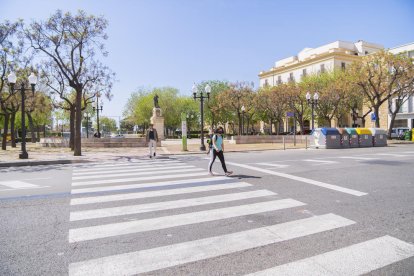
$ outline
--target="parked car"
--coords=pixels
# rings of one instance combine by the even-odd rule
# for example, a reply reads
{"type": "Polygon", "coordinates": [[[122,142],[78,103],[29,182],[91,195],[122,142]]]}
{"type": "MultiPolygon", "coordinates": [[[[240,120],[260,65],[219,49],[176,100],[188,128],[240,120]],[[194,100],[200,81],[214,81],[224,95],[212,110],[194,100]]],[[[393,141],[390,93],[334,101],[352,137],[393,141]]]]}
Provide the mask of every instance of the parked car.
{"type": "Polygon", "coordinates": [[[391,138],[397,139],[401,139],[401,136],[402,138],[405,132],[411,130],[407,127],[399,127],[397,128],[393,128],[391,132],[391,138]]]}

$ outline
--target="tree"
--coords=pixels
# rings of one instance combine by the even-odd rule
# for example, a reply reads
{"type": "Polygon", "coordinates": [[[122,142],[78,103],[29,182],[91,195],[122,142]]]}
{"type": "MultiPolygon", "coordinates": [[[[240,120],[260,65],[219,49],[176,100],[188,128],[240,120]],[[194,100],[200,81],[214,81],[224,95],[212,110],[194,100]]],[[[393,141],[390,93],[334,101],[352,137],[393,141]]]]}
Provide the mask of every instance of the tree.
{"type": "Polygon", "coordinates": [[[97,90],[93,89],[95,85],[101,86],[102,83],[107,81],[111,82],[114,76],[112,72],[108,68],[98,61],[100,57],[96,56],[99,54],[103,57],[107,56],[103,41],[107,39],[106,30],[108,23],[104,17],[97,17],[93,15],[88,15],[83,11],[79,11],[75,16],[68,12],[64,14],[59,10],[45,21],[33,22],[29,28],[25,29],[25,36],[29,41],[32,48],[37,52],[43,53],[45,57],[42,68],[46,75],[51,75],[50,79],[49,87],[55,86],[55,90],[60,92],[72,89],[75,91],[75,98],[73,103],[75,111],[75,123],[74,156],[81,156],[81,137],[82,107],[85,95],[84,94],[85,90],[89,92],[97,90]]]}
{"type": "Polygon", "coordinates": [[[103,127],[103,132],[115,132],[117,131],[117,127],[116,120],[112,118],[108,118],[108,117],[103,116],[101,117],[100,118],[100,123],[103,127]]]}
{"type": "Polygon", "coordinates": [[[282,85],[287,97],[287,101],[289,109],[294,112],[294,115],[297,121],[300,125],[301,133],[303,136],[305,125],[305,119],[307,115],[307,102],[305,94],[306,94],[305,90],[295,83],[291,82],[286,84],[280,84],[282,85]]]}
{"type": "Polygon", "coordinates": [[[218,96],[219,106],[223,111],[226,117],[230,117],[232,112],[237,115],[238,123],[238,135],[241,135],[242,129],[241,120],[242,112],[241,108],[245,105],[245,108],[249,110],[252,106],[254,94],[253,87],[250,83],[244,82],[237,82],[230,85],[229,89],[225,90],[218,96]],[[227,112],[231,112],[230,114],[227,112]]]}
{"type": "Polygon", "coordinates": [[[353,63],[349,68],[357,85],[359,85],[363,91],[364,95],[377,118],[375,122],[376,127],[380,127],[379,109],[382,104],[398,94],[402,90],[412,81],[413,71],[412,59],[400,55],[396,56],[386,51],[380,51],[364,57],[359,61],[353,63]],[[398,86],[399,82],[403,85],[398,86]]]}
{"type": "Polygon", "coordinates": [[[23,45],[22,40],[15,36],[22,23],[21,21],[13,23],[6,21],[4,23],[0,23],[0,115],[4,116],[3,125],[3,130],[2,149],[6,151],[6,145],[9,127],[9,123],[11,123],[12,146],[16,147],[15,140],[14,123],[17,110],[18,112],[19,105],[17,101],[18,99],[15,91],[10,91],[8,85],[6,84],[7,74],[13,69],[19,65],[22,54],[23,45]]]}
{"type": "Polygon", "coordinates": [[[271,128],[274,122],[276,122],[279,124],[275,131],[279,135],[280,124],[283,124],[283,118],[287,111],[287,103],[285,89],[284,85],[280,85],[276,86],[267,86],[260,89],[258,93],[257,109],[260,114],[260,118],[264,121],[270,121],[271,128]]]}
{"type": "Polygon", "coordinates": [[[299,85],[306,91],[312,92],[317,92],[319,95],[318,105],[317,105],[315,110],[318,116],[319,125],[331,127],[332,125],[331,123],[333,118],[337,116],[341,105],[344,98],[343,90],[339,89],[338,81],[338,76],[340,73],[340,71],[334,71],[330,72],[326,72],[321,74],[310,75],[305,77],[299,85]]]}

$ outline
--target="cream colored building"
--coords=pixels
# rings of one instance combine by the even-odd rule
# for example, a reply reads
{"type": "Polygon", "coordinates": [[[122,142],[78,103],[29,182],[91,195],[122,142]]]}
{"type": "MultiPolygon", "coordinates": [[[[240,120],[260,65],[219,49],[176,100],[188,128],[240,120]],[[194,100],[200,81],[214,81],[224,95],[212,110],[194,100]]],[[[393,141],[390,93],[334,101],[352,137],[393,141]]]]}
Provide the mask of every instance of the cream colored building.
{"type": "MultiPolygon", "coordinates": [[[[414,128],[414,98],[412,95],[402,106],[397,114],[394,124],[394,128],[410,128],[410,129],[414,128]]],[[[404,45],[393,48],[392,47],[389,51],[394,54],[399,54],[403,53],[407,55],[412,58],[414,58],[414,43],[410,43],[404,45]]],[[[395,108],[395,99],[392,99],[393,103],[393,108],[395,108]]],[[[392,117],[388,116],[388,126],[390,123],[390,118],[392,117]]]]}
{"type": "MultiPolygon", "coordinates": [[[[316,48],[305,48],[296,55],[280,60],[276,61],[274,66],[267,71],[261,71],[259,74],[259,83],[260,87],[268,86],[273,86],[291,81],[300,82],[303,77],[307,75],[316,74],[326,71],[331,71],[336,68],[341,69],[341,68],[345,69],[348,65],[357,60],[361,57],[383,49],[383,45],[381,45],[360,40],[357,42],[336,41],[316,48]]],[[[349,115],[347,122],[343,122],[344,125],[350,125],[351,119],[349,115]]],[[[309,122],[305,122],[305,128],[309,126],[309,122]]],[[[338,126],[338,122],[334,122],[334,126],[338,126]]],[[[281,131],[286,131],[286,127],[284,125],[283,130],[281,131]]],[[[290,126],[287,131],[291,131],[290,126]]]]}

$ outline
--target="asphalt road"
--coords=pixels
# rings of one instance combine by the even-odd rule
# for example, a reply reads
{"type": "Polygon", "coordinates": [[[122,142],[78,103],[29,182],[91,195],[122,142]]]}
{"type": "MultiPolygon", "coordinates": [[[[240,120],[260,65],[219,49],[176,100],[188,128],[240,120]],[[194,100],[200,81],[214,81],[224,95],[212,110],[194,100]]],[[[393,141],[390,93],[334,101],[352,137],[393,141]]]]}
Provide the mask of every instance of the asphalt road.
{"type": "MultiPolygon", "coordinates": [[[[206,155],[172,156],[168,159],[148,160],[136,160],[132,162],[104,163],[7,168],[0,168],[0,275],[131,275],[141,273],[148,275],[242,275],[272,269],[266,275],[373,275],[414,275],[414,147],[410,145],[395,145],[384,148],[329,150],[300,150],[230,153],[226,154],[227,167],[235,172],[232,177],[204,176],[207,165],[206,155]]],[[[217,174],[224,175],[217,159],[214,169],[217,174]]]]}

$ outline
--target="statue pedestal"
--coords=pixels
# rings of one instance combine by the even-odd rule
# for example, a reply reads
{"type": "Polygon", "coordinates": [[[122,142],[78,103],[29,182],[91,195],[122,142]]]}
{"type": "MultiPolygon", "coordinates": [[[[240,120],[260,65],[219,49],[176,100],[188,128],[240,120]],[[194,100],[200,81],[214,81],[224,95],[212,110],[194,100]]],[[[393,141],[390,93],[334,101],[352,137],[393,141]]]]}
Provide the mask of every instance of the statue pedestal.
{"type": "Polygon", "coordinates": [[[162,116],[162,112],[160,108],[153,107],[153,114],[151,118],[150,119],[152,125],[153,123],[153,127],[157,130],[158,136],[158,137],[160,140],[164,140],[165,139],[164,134],[164,117],[162,116]]]}

